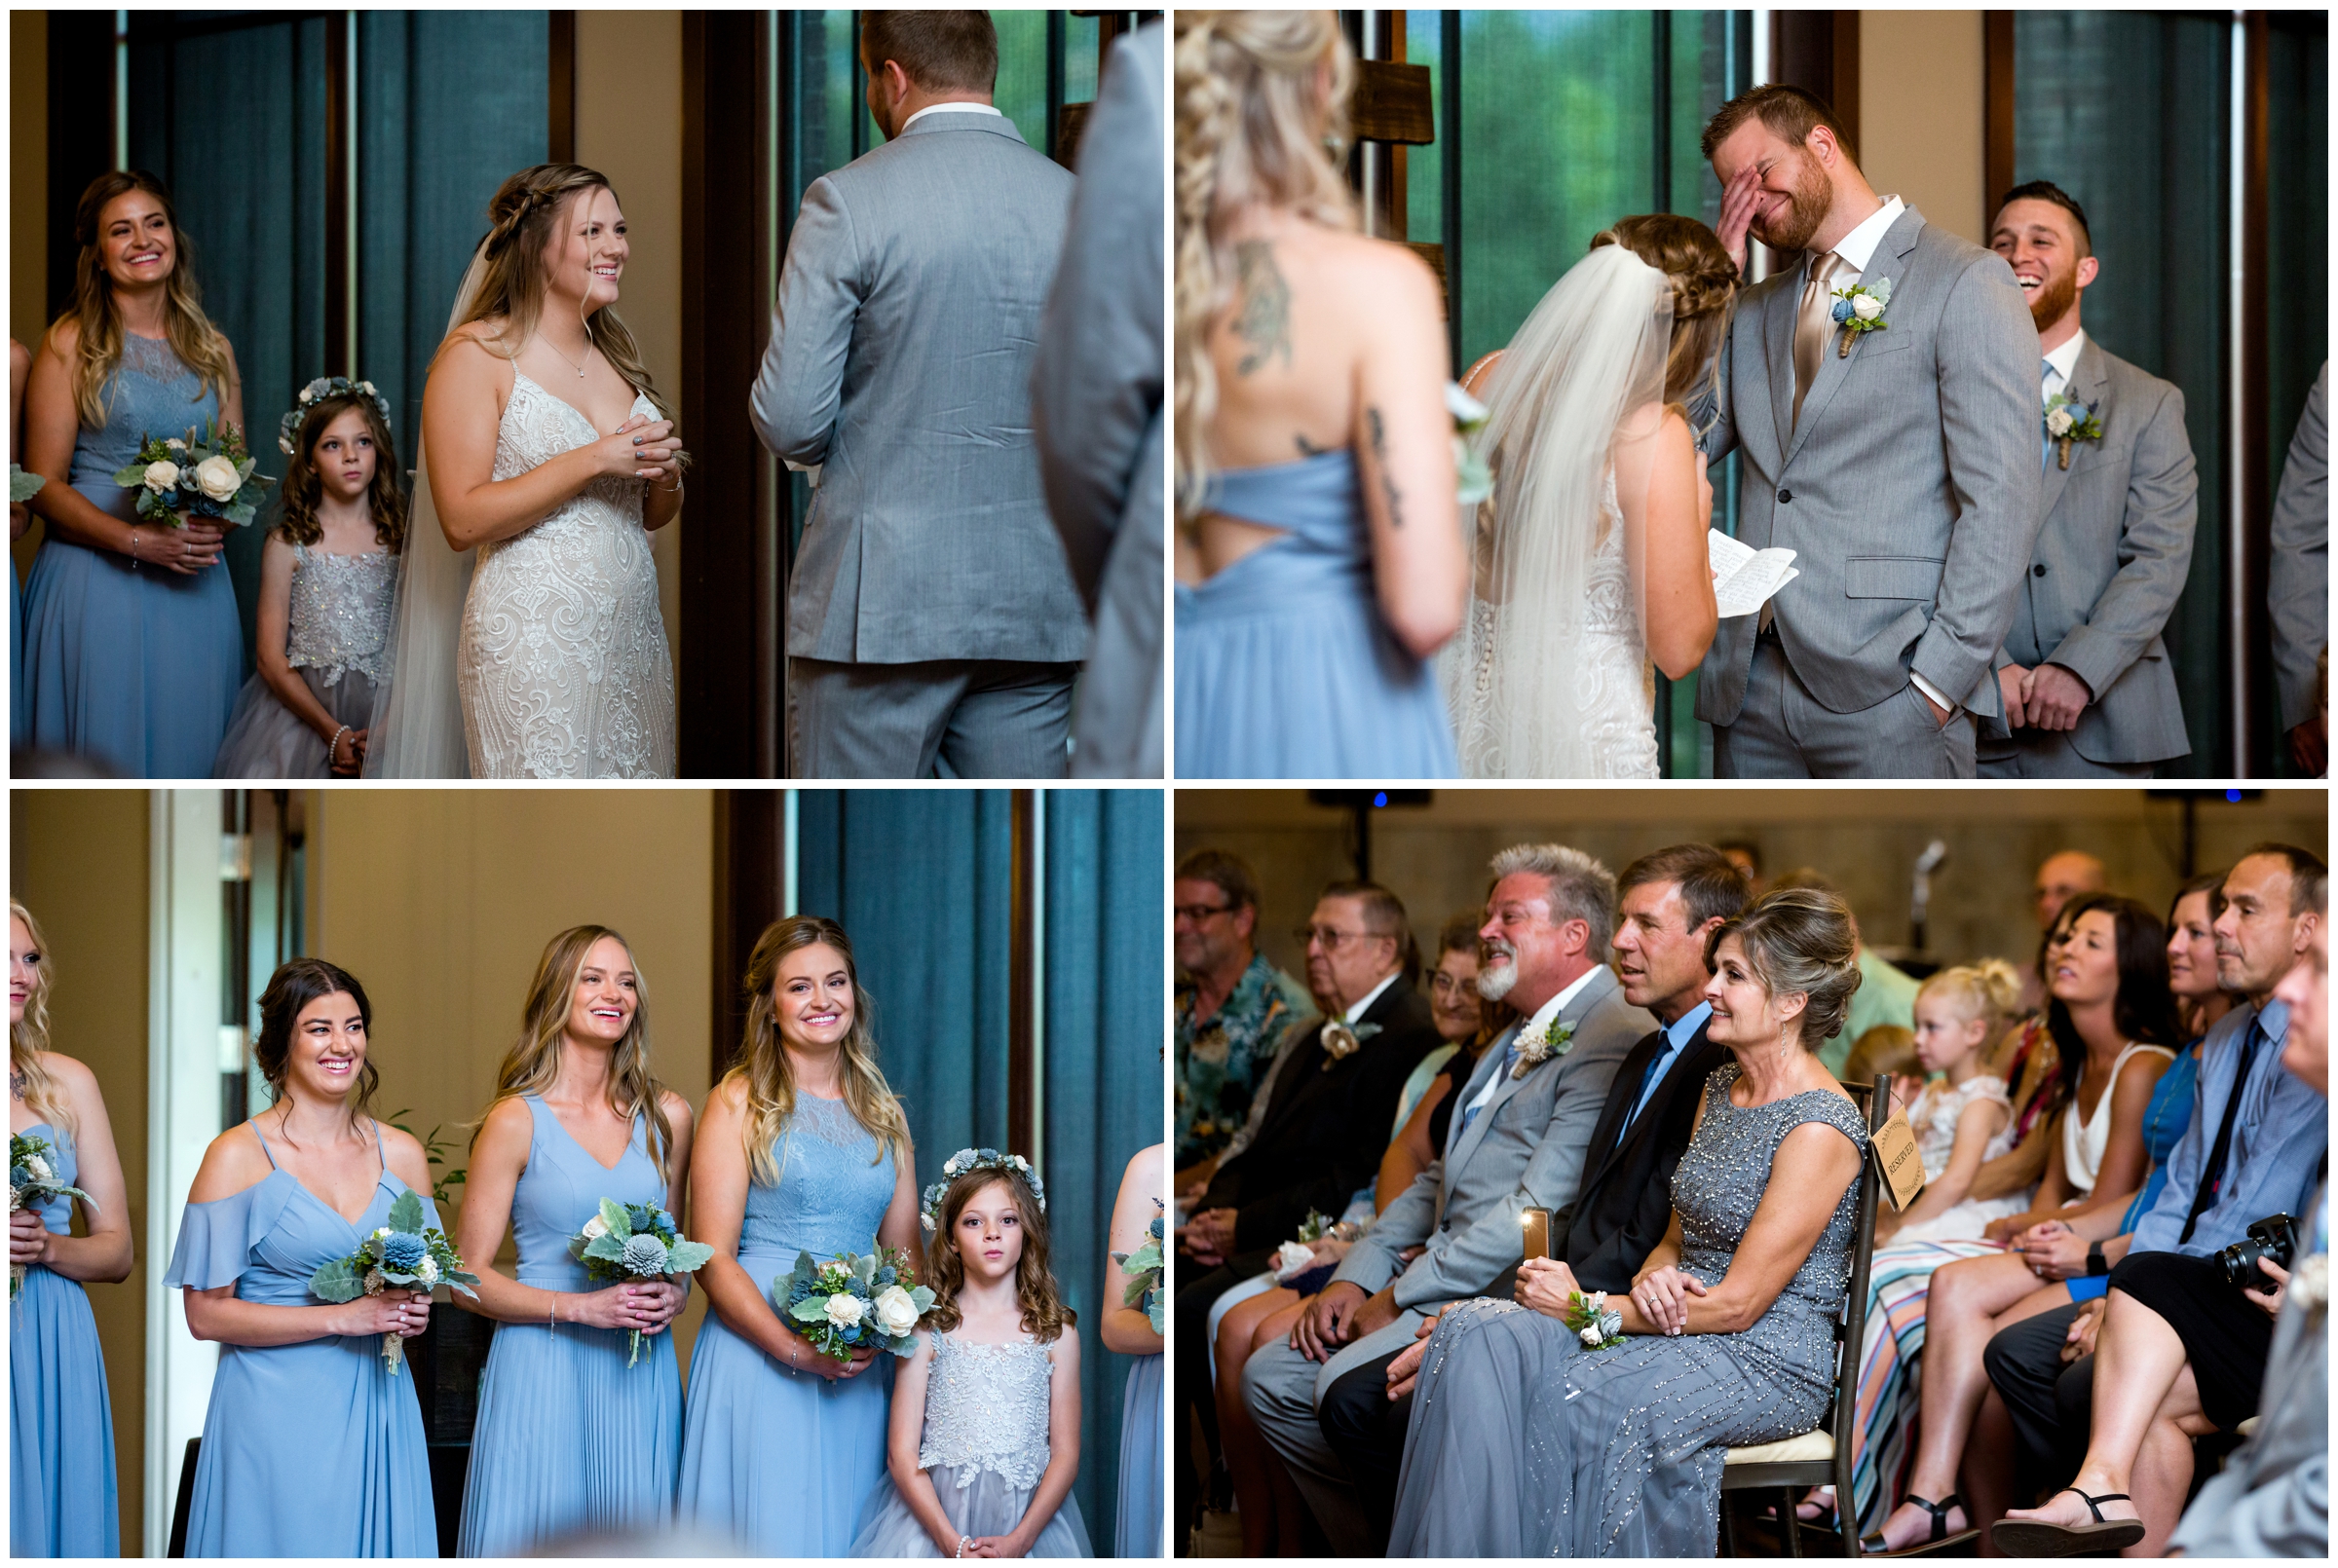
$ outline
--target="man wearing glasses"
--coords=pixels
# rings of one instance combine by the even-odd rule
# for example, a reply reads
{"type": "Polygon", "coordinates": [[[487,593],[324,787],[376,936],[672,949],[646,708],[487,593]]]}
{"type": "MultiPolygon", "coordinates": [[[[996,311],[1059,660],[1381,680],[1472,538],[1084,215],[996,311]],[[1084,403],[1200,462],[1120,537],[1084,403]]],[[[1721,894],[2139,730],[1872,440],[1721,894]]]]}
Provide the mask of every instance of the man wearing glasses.
{"type": "Polygon", "coordinates": [[[1256,873],[1239,857],[1210,848],[1189,855],[1177,869],[1173,896],[1175,953],[1180,974],[1175,993],[1174,1022],[1177,1074],[1177,1191],[1206,1185],[1216,1161],[1244,1123],[1286,1028],[1314,1010],[1305,987],[1256,952],[1259,893],[1256,873]]]}

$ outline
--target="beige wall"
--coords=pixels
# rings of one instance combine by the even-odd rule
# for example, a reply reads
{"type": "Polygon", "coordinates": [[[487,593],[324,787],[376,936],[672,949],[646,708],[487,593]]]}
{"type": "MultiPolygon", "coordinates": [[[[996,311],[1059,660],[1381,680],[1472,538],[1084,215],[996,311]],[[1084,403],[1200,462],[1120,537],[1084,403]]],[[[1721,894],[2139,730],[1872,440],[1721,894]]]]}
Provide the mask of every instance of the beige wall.
{"type": "Polygon", "coordinates": [[[147,1066],[148,795],[137,790],[17,790],[11,792],[11,890],[42,922],[54,967],[50,1001],[54,1048],[86,1062],[98,1080],[124,1171],[132,1231],[141,1250],[134,1272],[123,1284],[88,1286],[106,1366],[115,1436],[121,1539],[133,1556],[142,1538],[146,1272],[168,1262],[146,1257],[147,1066]]]}
{"type": "MultiPolygon", "coordinates": [[[[2028,895],[2035,865],[2053,849],[2075,846],[2102,857],[2112,888],[2163,909],[2176,886],[2180,822],[2175,805],[2146,801],[2139,790],[1440,790],[1429,808],[1389,808],[1373,815],[1373,873],[1403,899],[1425,947],[1448,914],[1482,903],[1490,856],[1510,843],[1556,839],[1596,855],[1614,871],[1648,850],[1682,840],[1746,840],[1757,844],[1771,876],[1809,864],[1844,887],[1869,943],[1887,948],[1907,942],[1911,864],[1931,838],[1945,840],[1949,859],[1934,878],[1929,947],[1948,961],[1995,953],[2025,963],[2037,940],[2028,895]]],[[[1241,854],[1262,879],[1261,948],[1293,974],[1303,974],[1303,958],[1289,931],[1306,919],[1321,885],[1350,875],[1345,814],[1310,805],[1301,792],[1179,790],[1174,807],[1177,856],[1210,845],[1241,854]]],[[[2203,806],[2198,852],[2204,869],[2223,864],[2252,840],[2278,839],[2324,852],[2327,841],[2327,797],[2318,788],[2271,792],[2262,803],[2203,806]]]]}
{"type": "MultiPolygon", "coordinates": [[[[606,173],[621,196],[632,242],[620,310],[643,351],[652,378],[670,405],[678,398],[682,369],[681,235],[682,77],[680,12],[577,11],[576,148],[579,163],[606,173]]],[[[655,536],[662,617],[678,670],[685,653],[678,626],[681,571],[680,533],[687,515],[655,536]]]]}
{"type": "Polygon", "coordinates": [[[1864,11],[1859,14],[1859,144],[1863,169],[1878,194],[1898,194],[1931,222],[1976,243],[1985,243],[1986,205],[1984,149],[1983,24],[1980,11],[1864,11]]]}

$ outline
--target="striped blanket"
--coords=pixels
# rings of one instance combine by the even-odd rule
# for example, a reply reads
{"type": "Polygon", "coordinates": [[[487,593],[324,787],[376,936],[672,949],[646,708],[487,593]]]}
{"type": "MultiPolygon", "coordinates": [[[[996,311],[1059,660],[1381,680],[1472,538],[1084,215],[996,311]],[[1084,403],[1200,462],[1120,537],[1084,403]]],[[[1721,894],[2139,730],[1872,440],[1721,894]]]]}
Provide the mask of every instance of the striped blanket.
{"type": "Polygon", "coordinates": [[[2000,1244],[1977,1241],[1913,1241],[1890,1245],[1873,1253],[1866,1323],[1861,1353],[1854,1439],[1855,1514],[1860,1532],[1874,1530],[1900,1499],[1915,1445],[1919,1358],[1923,1344],[1930,1277],[1937,1268],[1958,1259],[1995,1254],[2006,1250],[2000,1244]]]}

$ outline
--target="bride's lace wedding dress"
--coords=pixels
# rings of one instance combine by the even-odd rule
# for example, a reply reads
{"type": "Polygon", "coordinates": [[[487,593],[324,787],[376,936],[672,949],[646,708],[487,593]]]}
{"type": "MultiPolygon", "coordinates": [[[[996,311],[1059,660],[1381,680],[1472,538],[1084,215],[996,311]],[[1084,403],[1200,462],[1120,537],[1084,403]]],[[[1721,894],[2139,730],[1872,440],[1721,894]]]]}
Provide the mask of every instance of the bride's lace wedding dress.
{"type": "MultiPolygon", "coordinates": [[[[471,772],[474,778],[668,778],[674,773],[675,692],[650,540],[642,526],[642,486],[623,476],[605,476],[518,536],[481,545],[462,616],[457,670],[471,772]]],[[[584,414],[517,371],[499,429],[493,479],[509,479],[599,437],[584,414]]],[[[659,417],[646,396],[637,396],[631,413],[659,417]]]]}

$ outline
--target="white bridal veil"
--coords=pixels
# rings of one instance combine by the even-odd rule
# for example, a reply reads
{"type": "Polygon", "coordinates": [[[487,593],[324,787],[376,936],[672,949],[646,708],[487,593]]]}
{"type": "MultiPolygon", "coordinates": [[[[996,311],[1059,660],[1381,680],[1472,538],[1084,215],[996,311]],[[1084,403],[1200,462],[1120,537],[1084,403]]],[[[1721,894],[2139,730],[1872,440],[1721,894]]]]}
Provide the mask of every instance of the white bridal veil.
{"type": "MultiPolygon", "coordinates": [[[[434,510],[419,428],[414,446],[414,485],[398,586],[394,665],[386,703],[371,727],[363,774],[367,778],[459,779],[471,776],[457,676],[458,634],[476,551],[451,548],[434,510]]],[[[463,320],[485,278],[484,241],[466,272],[447,323],[449,333],[463,320]]]]}
{"type": "Polygon", "coordinates": [[[1495,479],[1492,497],[1476,509],[1471,544],[1472,587],[1468,618],[1443,663],[1465,775],[1517,778],[1588,776],[1582,757],[1588,716],[1574,667],[1590,615],[1594,558],[1620,518],[1609,510],[1610,476],[1619,502],[1622,545],[1640,625],[1645,628],[1643,504],[1661,419],[1673,315],[1668,276],[1620,244],[1590,251],[1551,288],[1518,331],[1491,374],[1483,442],[1495,479]]]}

